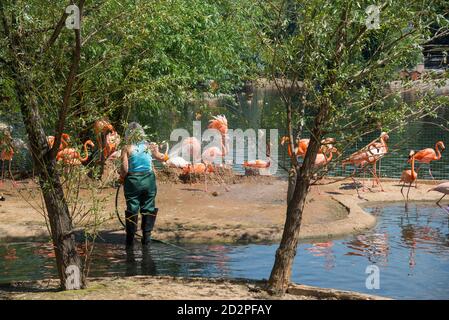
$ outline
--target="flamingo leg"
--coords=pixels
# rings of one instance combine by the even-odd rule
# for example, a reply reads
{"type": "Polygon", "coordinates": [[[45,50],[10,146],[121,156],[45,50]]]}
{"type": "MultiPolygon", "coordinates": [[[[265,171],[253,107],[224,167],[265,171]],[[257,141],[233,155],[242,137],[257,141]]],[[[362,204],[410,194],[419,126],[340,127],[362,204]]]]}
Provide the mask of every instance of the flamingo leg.
{"type": "Polygon", "coordinates": [[[358,183],[355,178],[355,176],[357,172],[357,168],[358,167],[354,166],[354,170],[351,176],[351,180],[352,179],[354,184],[356,188],[356,191],[359,199],[360,198],[361,200],[362,196],[361,198],[358,187],[358,183]]]}
{"type": "Polygon", "coordinates": [[[379,184],[378,181],[378,179],[376,169],[377,169],[376,166],[376,162],[374,162],[372,172],[371,172],[373,176],[373,178],[374,178],[372,183],[372,187],[374,187],[376,183],[379,184]]]}
{"type": "Polygon", "coordinates": [[[367,189],[365,185],[366,173],[366,166],[364,166],[363,168],[362,166],[363,174],[363,178],[361,180],[362,188],[362,192],[366,192],[367,189]]]}
{"type": "Polygon", "coordinates": [[[189,174],[189,182],[191,188],[192,185],[192,173],[193,167],[194,166],[190,167],[189,174]]]}
{"type": "Polygon", "coordinates": [[[436,203],[438,205],[440,205],[441,200],[448,194],[444,194],[436,203]]]}
{"type": "Polygon", "coordinates": [[[99,153],[100,161],[101,164],[103,160],[103,153],[102,140],[102,136],[101,132],[98,136],[97,134],[97,141],[99,153]]]}
{"type": "Polygon", "coordinates": [[[359,199],[360,197],[360,199],[363,197],[361,197],[359,192],[358,183],[354,177],[352,177],[352,179],[356,188],[356,191],[359,199]]]}
{"type": "Polygon", "coordinates": [[[2,160],[2,172],[1,179],[3,183],[4,181],[5,176],[4,163],[6,161],[2,160]]]}
{"type": "Polygon", "coordinates": [[[401,189],[401,193],[403,196],[405,200],[405,197],[403,193],[403,189],[405,185],[405,182],[403,182],[401,189]]]}
{"type": "MultiPolygon", "coordinates": [[[[377,183],[380,187],[382,192],[386,191],[384,190],[379,178],[376,172],[375,165],[374,166],[374,170],[372,172],[374,178],[377,183]]],[[[374,180],[373,182],[373,188],[374,186],[374,180]]]]}
{"type": "Polygon", "coordinates": [[[207,164],[204,172],[205,189],[204,191],[207,192],[207,164]]]}
{"type": "Polygon", "coordinates": [[[407,193],[407,203],[409,199],[409,194],[411,186],[413,182],[410,182],[407,193]]]}
{"type": "Polygon", "coordinates": [[[434,175],[433,177],[432,172],[430,164],[429,165],[429,174],[433,180],[435,180],[434,175]]]}
{"type": "Polygon", "coordinates": [[[12,184],[15,188],[17,185],[17,184],[14,179],[14,177],[12,173],[11,166],[11,160],[9,160],[8,167],[8,172],[9,172],[12,183],[12,184]]]}

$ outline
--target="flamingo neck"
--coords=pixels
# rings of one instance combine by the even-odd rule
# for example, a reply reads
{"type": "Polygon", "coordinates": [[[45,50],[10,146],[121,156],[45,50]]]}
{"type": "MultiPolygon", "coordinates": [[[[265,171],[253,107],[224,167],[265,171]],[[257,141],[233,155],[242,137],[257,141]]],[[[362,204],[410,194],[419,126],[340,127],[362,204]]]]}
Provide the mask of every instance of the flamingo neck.
{"type": "Polygon", "coordinates": [[[164,155],[167,160],[169,157],[169,144],[167,141],[166,146],[166,150],[164,155]]]}
{"type": "Polygon", "coordinates": [[[325,154],[326,162],[326,163],[330,162],[332,160],[333,154],[332,150],[329,150],[328,153],[329,156],[327,157],[325,154]]]}
{"type": "Polygon", "coordinates": [[[436,155],[436,159],[434,160],[440,160],[442,156],[440,149],[440,145],[438,142],[435,147],[436,155]]]}
{"type": "Polygon", "coordinates": [[[88,160],[88,155],[89,157],[87,146],[87,141],[86,141],[83,146],[84,150],[85,156],[81,158],[80,159],[81,162],[84,162],[88,160]]]}
{"type": "Polygon", "coordinates": [[[68,145],[67,141],[63,138],[61,136],[61,141],[62,149],[66,148],[68,145]]]}
{"type": "Polygon", "coordinates": [[[415,161],[415,156],[413,156],[411,160],[411,174],[413,178],[415,175],[415,167],[414,169],[415,161]]]}
{"type": "Polygon", "coordinates": [[[226,139],[226,134],[225,134],[223,135],[222,136],[222,142],[221,140],[222,148],[222,156],[228,155],[226,154],[228,153],[226,139]]]}
{"type": "Polygon", "coordinates": [[[388,146],[386,142],[382,136],[380,139],[381,140],[381,144],[385,147],[385,152],[388,152],[388,146]]]}

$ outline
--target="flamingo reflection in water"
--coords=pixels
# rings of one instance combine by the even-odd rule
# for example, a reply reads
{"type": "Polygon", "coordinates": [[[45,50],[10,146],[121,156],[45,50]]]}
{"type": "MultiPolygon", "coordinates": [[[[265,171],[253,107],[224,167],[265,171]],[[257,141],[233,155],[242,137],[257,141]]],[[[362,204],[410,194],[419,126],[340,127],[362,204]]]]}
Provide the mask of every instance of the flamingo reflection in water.
{"type": "Polygon", "coordinates": [[[193,254],[188,255],[188,257],[191,261],[196,263],[201,264],[198,268],[190,268],[189,271],[199,271],[204,270],[204,267],[210,265],[217,268],[217,269],[222,276],[228,275],[230,272],[229,266],[228,264],[230,259],[229,254],[232,250],[231,248],[223,245],[211,245],[206,248],[211,253],[208,255],[201,254],[197,255],[193,254]]]}
{"type": "Polygon", "coordinates": [[[380,263],[381,265],[388,266],[388,258],[390,250],[389,239],[388,233],[384,233],[377,233],[365,235],[359,235],[355,236],[352,240],[347,242],[345,246],[356,251],[349,251],[344,255],[366,256],[371,263],[380,263]]]}
{"type": "Polygon", "coordinates": [[[327,241],[329,242],[325,242],[313,243],[311,247],[305,249],[308,251],[314,256],[317,257],[324,257],[325,259],[325,264],[324,266],[326,270],[329,270],[335,267],[335,262],[336,258],[333,252],[333,248],[334,244],[333,241],[327,241]]]}

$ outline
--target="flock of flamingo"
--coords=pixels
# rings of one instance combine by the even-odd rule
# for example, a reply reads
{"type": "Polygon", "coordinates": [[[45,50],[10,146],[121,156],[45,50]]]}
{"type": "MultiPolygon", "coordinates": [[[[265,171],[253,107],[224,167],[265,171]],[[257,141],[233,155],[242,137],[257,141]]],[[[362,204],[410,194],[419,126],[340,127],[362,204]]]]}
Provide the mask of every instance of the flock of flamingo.
{"type": "MultiPolygon", "coordinates": [[[[168,142],[166,145],[164,166],[181,169],[182,174],[206,174],[216,172],[215,160],[226,156],[229,152],[228,139],[228,121],[224,115],[213,116],[208,125],[208,129],[215,129],[221,134],[221,147],[214,146],[206,148],[201,153],[201,144],[199,140],[193,137],[187,138],[170,151],[168,142]],[[187,160],[179,155],[180,153],[184,156],[188,156],[192,161],[187,160]]],[[[359,171],[364,172],[369,171],[373,177],[373,186],[378,185],[384,191],[376,169],[378,161],[384,157],[389,151],[388,145],[389,135],[383,131],[380,136],[342,161],[343,170],[347,165],[352,165],[354,169],[351,175],[358,193],[358,184],[355,177],[359,171]]],[[[408,161],[412,168],[403,171],[400,180],[402,184],[401,193],[408,202],[410,189],[414,182],[417,187],[418,173],[423,163],[429,165],[429,175],[433,178],[431,167],[431,162],[441,160],[442,152],[445,148],[443,141],[438,141],[434,148],[426,148],[417,152],[413,150],[409,153],[408,161]],[[405,196],[403,190],[408,185],[407,195],[405,196]],[[415,170],[415,162],[422,164],[415,170]]],[[[93,129],[101,159],[105,161],[119,159],[121,152],[119,148],[121,140],[120,136],[109,121],[105,119],[95,121],[93,129]]],[[[79,166],[86,163],[89,159],[88,147],[94,148],[95,144],[90,140],[85,141],[83,145],[84,156],[75,148],[69,146],[70,138],[69,134],[63,133],[56,157],[57,161],[69,166],[79,166]]],[[[11,162],[14,156],[14,140],[8,127],[3,125],[0,129],[2,133],[0,137],[0,159],[2,163],[2,171],[1,178],[4,182],[5,174],[5,162],[8,161],[8,169],[11,176],[11,162]]],[[[334,154],[341,155],[335,146],[336,138],[326,138],[321,141],[321,145],[314,164],[315,169],[323,168],[331,162],[334,154]]],[[[289,137],[282,137],[280,142],[281,146],[287,144],[287,152],[290,157],[304,158],[307,151],[310,139],[298,139],[291,145],[289,137]]],[[[267,146],[267,160],[257,159],[243,162],[243,168],[262,169],[270,167],[271,163],[269,152],[269,146],[267,146]]],[[[449,182],[445,182],[429,190],[439,192],[443,194],[438,203],[449,193],[449,182]]],[[[48,136],[47,141],[49,148],[53,147],[55,136],[48,136]]],[[[366,189],[362,180],[362,190],[366,189]]],[[[205,179],[205,190],[207,190],[206,177],[205,179]]]]}
{"type": "MultiPolygon", "coordinates": [[[[346,165],[351,165],[355,168],[351,176],[358,191],[358,184],[355,178],[357,171],[361,170],[364,172],[369,171],[373,177],[373,188],[375,184],[379,185],[382,191],[384,191],[377,172],[377,162],[387,154],[389,150],[388,145],[389,136],[386,132],[382,132],[380,136],[361,149],[355,152],[342,161],[343,170],[346,165]]],[[[402,184],[401,189],[401,193],[408,202],[410,189],[414,182],[417,187],[418,173],[421,167],[415,170],[415,162],[429,165],[429,175],[434,179],[431,168],[431,162],[440,160],[442,157],[442,152],[445,148],[444,141],[438,141],[434,148],[426,148],[417,152],[410,150],[408,161],[411,165],[411,169],[403,170],[400,180],[402,184]],[[405,196],[403,190],[406,185],[408,185],[407,195],[405,196]]],[[[320,149],[315,161],[314,166],[316,169],[326,166],[332,159],[334,153],[340,154],[338,150],[332,145],[336,142],[334,138],[322,139],[320,149]]],[[[298,139],[294,145],[294,150],[292,150],[289,137],[283,137],[281,140],[281,145],[287,144],[287,150],[290,157],[304,157],[307,151],[310,139],[298,139]]],[[[438,200],[437,205],[449,192],[449,182],[444,182],[428,190],[442,193],[444,195],[438,200]]],[[[363,190],[365,187],[362,180],[363,190]]]]}

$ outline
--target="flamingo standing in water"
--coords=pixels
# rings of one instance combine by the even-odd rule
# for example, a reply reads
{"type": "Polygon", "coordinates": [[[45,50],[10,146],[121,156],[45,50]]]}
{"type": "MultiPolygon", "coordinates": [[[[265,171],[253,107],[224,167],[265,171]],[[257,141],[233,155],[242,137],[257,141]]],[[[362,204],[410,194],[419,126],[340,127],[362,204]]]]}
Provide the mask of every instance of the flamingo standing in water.
{"type": "Polygon", "coordinates": [[[58,152],[56,159],[57,161],[61,161],[61,160],[66,164],[72,166],[78,166],[87,161],[89,156],[87,146],[89,146],[93,148],[95,146],[93,142],[90,140],[88,140],[84,143],[83,148],[85,154],[83,158],[80,153],[74,148],[66,148],[58,152]]]}
{"type": "MultiPolygon", "coordinates": [[[[431,169],[431,162],[434,161],[440,160],[442,156],[441,151],[445,151],[445,146],[443,142],[444,141],[438,141],[435,146],[435,149],[429,148],[424,149],[419,151],[415,154],[415,160],[423,164],[428,164],[429,166],[429,174],[433,180],[434,178],[431,169]]],[[[417,171],[419,172],[420,166],[417,171]]]]}
{"type": "Polygon", "coordinates": [[[433,191],[439,192],[443,194],[443,196],[438,200],[436,204],[439,205],[440,201],[446,196],[449,194],[449,182],[444,182],[428,190],[428,192],[433,191]]]}
{"type": "Polygon", "coordinates": [[[409,185],[407,195],[406,202],[408,202],[410,189],[413,182],[417,180],[418,175],[416,172],[414,167],[415,163],[415,154],[416,154],[414,150],[411,150],[409,154],[409,158],[411,161],[411,170],[404,170],[402,173],[401,177],[400,182],[404,182],[401,188],[401,194],[405,197],[403,193],[403,189],[406,183],[410,184],[409,185]]]}

